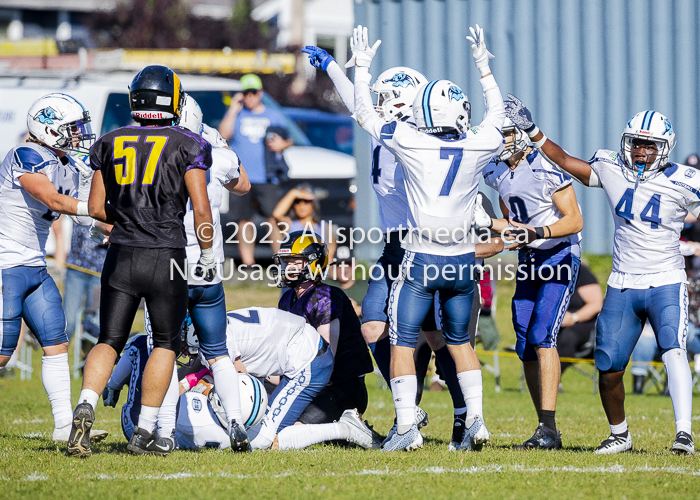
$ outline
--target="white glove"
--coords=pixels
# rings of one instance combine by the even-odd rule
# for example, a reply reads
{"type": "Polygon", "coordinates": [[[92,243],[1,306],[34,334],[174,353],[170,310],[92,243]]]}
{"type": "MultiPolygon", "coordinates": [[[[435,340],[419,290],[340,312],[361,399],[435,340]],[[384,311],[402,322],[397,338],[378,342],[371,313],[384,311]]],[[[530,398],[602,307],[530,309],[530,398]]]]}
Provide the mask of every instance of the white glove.
{"type": "Polygon", "coordinates": [[[487,68],[489,64],[489,60],[494,58],[494,55],[489,52],[486,47],[483,29],[477,24],[475,29],[470,27],[471,36],[467,36],[466,39],[472,42],[472,53],[477,69],[487,68]]]}
{"type": "Polygon", "coordinates": [[[372,47],[369,46],[368,29],[358,24],[358,27],[353,29],[353,35],[350,40],[352,53],[350,60],[345,64],[345,68],[349,68],[355,66],[369,68],[372,60],[376,54],[376,50],[382,42],[378,39],[372,47]]]}
{"type": "Polygon", "coordinates": [[[92,177],[94,172],[90,166],[85,163],[82,159],[76,156],[72,156],[71,158],[75,167],[78,171],[79,175],[78,200],[83,201],[87,201],[89,197],[91,186],[92,177]]]}
{"type": "Polygon", "coordinates": [[[476,203],[475,202],[473,221],[474,219],[474,225],[479,228],[491,228],[493,224],[492,218],[488,214],[483,207],[482,202],[482,194],[477,194],[476,203]]]}
{"type": "Polygon", "coordinates": [[[95,221],[90,225],[90,230],[89,235],[92,241],[96,242],[98,244],[103,245],[107,243],[108,241],[107,237],[100,231],[95,227],[95,221]]]}
{"type": "Polygon", "coordinates": [[[196,277],[203,278],[207,282],[212,282],[215,276],[216,266],[214,252],[212,248],[202,249],[200,257],[195,269],[194,274],[196,277]]]}

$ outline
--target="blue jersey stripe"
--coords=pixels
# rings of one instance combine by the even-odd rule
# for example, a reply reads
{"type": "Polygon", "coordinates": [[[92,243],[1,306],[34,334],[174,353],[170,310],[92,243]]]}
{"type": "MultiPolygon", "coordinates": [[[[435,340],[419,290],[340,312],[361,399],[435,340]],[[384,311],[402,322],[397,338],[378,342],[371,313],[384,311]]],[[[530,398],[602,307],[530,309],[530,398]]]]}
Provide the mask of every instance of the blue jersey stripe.
{"type": "Polygon", "coordinates": [[[425,90],[423,94],[423,110],[426,123],[426,127],[433,127],[433,123],[429,104],[429,100],[432,89],[439,80],[434,80],[429,83],[425,90]]]}

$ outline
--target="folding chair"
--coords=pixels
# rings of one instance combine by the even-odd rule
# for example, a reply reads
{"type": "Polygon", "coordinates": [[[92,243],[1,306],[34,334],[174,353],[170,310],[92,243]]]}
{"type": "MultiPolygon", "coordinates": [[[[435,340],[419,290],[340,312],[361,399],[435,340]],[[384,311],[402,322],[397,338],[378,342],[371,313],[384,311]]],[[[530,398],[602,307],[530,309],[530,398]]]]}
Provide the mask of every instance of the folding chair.
{"type": "MultiPolygon", "coordinates": [[[[582,346],[579,351],[574,354],[574,358],[579,359],[592,359],[595,349],[596,329],[595,327],[591,330],[591,334],[588,341],[582,346]]],[[[598,371],[594,364],[592,364],[592,371],[588,370],[584,370],[581,366],[583,363],[573,365],[569,368],[587,378],[588,378],[592,381],[593,389],[593,394],[597,394],[598,388],[598,371]]]]}

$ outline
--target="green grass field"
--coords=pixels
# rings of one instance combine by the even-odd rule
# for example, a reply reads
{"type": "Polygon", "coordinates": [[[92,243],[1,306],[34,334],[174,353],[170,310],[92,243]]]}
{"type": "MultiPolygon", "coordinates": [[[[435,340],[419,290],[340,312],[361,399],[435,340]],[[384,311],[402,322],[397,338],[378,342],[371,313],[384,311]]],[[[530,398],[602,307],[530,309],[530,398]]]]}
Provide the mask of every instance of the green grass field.
{"type": "MultiPolygon", "coordinates": [[[[110,430],[110,438],[93,447],[93,456],[86,461],[65,457],[65,446],[57,446],[49,440],[53,426],[50,408],[39,377],[40,355],[34,354],[35,375],[30,382],[0,377],[0,499],[25,498],[188,498],[423,498],[700,498],[700,458],[674,456],[668,450],[676,433],[670,399],[653,393],[642,396],[627,395],[628,422],[635,442],[635,453],[613,456],[596,456],[591,452],[609,432],[598,395],[593,394],[591,381],[570,370],[563,376],[564,393],[560,395],[557,418],[565,449],[557,452],[526,452],[514,448],[531,435],[537,424],[529,395],[520,391],[520,365],[517,359],[501,357],[502,392],[495,393],[493,376],[484,371],[484,397],[485,419],[492,436],[491,444],[479,453],[448,453],[447,448],[452,425],[451,404],[448,392],[425,392],[421,406],[429,413],[431,423],[423,429],[425,448],[413,453],[384,454],[380,452],[324,446],[293,452],[260,452],[244,455],[209,450],[196,453],[179,451],[165,458],[129,456],[119,422],[119,410],[98,406],[95,427],[110,430]]],[[[366,377],[371,401],[365,417],[379,431],[386,434],[393,420],[393,404],[389,391],[379,389],[374,374],[366,377]]],[[[253,286],[226,289],[229,307],[276,304],[279,291],[253,286]]],[[[498,323],[506,346],[515,340],[509,322],[509,285],[502,283],[499,290],[498,323]]],[[[604,283],[609,260],[590,259],[591,266],[604,283]]],[[[694,420],[700,419],[699,400],[696,391],[694,420]]],[[[73,384],[74,401],[79,393],[80,380],[73,384]]]]}

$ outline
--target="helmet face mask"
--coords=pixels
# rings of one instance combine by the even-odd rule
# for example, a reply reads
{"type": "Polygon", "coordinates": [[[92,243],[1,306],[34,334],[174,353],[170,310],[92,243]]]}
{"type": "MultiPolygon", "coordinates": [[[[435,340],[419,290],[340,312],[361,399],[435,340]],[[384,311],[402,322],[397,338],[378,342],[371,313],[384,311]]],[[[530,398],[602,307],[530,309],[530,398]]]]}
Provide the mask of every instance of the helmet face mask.
{"type": "Polygon", "coordinates": [[[629,120],[623,132],[621,140],[620,151],[624,166],[633,171],[639,180],[644,180],[667,165],[670,153],[675,146],[675,134],[669,120],[663,114],[650,110],[646,110],[637,114],[629,120]]]}
{"type": "Polygon", "coordinates": [[[377,103],[374,108],[381,118],[388,122],[404,120],[413,116],[412,108],[415,97],[420,87],[427,82],[427,78],[419,72],[407,67],[395,67],[382,72],[372,86],[371,91],[377,95],[377,103]]]}
{"type": "Polygon", "coordinates": [[[525,132],[518,128],[510,119],[506,117],[504,124],[501,130],[505,138],[505,146],[502,153],[497,158],[498,161],[503,162],[510,158],[527,149],[529,145],[529,141],[525,132]]]}
{"type": "Polygon", "coordinates": [[[304,283],[322,279],[328,266],[328,248],[319,235],[303,231],[297,231],[290,234],[285,242],[281,244],[279,252],[273,256],[274,262],[277,266],[279,287],[294,288],[304,283]]]}
{"type": "Polygon", "coordinates": [[[77,100],[68,95],[60,93],[53,93],[45,96],[36,101],[28,111],[27,120],[27,127],[31,137],[49,147],[69,153],[88,154],[90,148],[95,140],[95,135],[92,131],[89,114],[77,100]]]}

